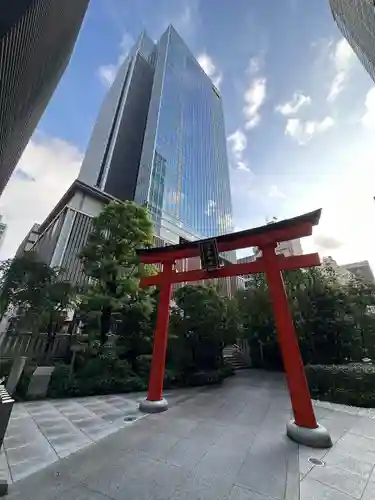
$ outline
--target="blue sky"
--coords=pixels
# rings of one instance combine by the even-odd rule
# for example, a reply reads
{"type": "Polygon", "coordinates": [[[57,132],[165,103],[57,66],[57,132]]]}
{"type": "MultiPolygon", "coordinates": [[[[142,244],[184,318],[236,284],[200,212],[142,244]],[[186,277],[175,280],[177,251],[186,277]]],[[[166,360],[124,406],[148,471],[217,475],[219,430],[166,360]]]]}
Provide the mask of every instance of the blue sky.
{"type": "Polygon", "coordinates": [[[9,225],[7,235],[0,252],[0,259],[10,256],[33,223],[44,218],[76,176],[101,102],[121,60],[143,28],[156,40],[170,22],[174,25],[213,80],[218,83],[222,94],[227,131],[235,225],[239,229],[264,224],[266,217],[289,217],[320,207],[324,209],[321,224],[312,238],[305,240],[305,250],[318,250],[324,255],[333,255],[341,263],[368,258],[375,266],[375,237],[372,230],[375,213],[375,167],[375,149],[370,139],[375,131],[375,93],[374,84],[342,37],[332,18],[327,0],[234,0],[230,2],[218,0],[92,0],[70,65],[0,201],[0,209],[9,225]]]}

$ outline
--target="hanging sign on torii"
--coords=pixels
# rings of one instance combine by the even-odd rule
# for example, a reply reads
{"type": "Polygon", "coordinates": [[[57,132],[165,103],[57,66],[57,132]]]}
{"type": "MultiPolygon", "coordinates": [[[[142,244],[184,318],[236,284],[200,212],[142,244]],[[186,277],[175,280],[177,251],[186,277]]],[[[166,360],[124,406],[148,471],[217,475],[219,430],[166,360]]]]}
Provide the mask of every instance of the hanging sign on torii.
{"type": "Polygon", "coordinates": [[[168,332],[170,305],[173,284],[217,278],[222,278],[264,272],[270,293],[278,336],[294,417],[287,425],[287,433],[289,437],[303,444],[316,447],[328,447],[333,444],[326,429],[318,424],[316,420],[307,383],[302,360],[282,276],[282,271],[319,266],[320,259],[317,253],[286,257],[275,253],[278,242],[291,240],[312,235],[313,226],[318,225],[322,210],[317,210],[300,216],[248,230],[219,236],[214,238],[158,248],[137,250],[141,263],[147,264],[162,264],[162,271],[155,275],[141,278],[141,286],[159,286],[160,294],[147,399],[142,402],[140,406],[144,411],[153,412],[164,411],[169,406],[163,396],[163,385],[168,332]],[[219,254],[247,247],[258,247],[262,256],[255,261],[245,263],[221,265],[219,254]],[[175,260],[194,258],[201,256],[202,269],[179,272],[175,269],[175,260]]]}

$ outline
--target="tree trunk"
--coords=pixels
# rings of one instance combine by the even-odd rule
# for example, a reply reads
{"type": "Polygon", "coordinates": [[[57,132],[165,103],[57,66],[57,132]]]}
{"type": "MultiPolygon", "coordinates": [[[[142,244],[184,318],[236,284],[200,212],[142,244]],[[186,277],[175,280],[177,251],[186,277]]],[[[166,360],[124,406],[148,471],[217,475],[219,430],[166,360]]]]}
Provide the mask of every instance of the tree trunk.
{"type": "Polygon", "coordinates": [[[46,362],[48,358],[48,354],[52,344],[53,340],[53,312],[51,311],[48,323],[47,330],[47,339],[44,352],[43,360],[46,362]]]}
{"type": "Polygon", "coordinates": [[[104,345],[107,340],[108,333],[110,329],[111,319],[112,309],[109,305],[108,307],[103,307],[100,319],[100,339],[101,345],[104,345]]]}

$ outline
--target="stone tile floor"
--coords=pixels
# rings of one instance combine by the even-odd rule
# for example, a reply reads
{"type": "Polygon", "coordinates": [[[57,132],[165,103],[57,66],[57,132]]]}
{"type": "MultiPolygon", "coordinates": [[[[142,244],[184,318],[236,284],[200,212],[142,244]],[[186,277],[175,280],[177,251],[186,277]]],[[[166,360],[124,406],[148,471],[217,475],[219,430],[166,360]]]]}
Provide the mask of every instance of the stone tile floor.
{"type": "Polygon", "coordinates": [[[301,500],[349,500],[353,499],[368,500],[375,500],[375,409],[364,409],[322,402],[315,402],[315,409],[320,423],[329,429],[334,445],[330,450],[314,450],[304,446],[299,446],[299,463],[301,482],[301,500]],[[323,461],[323,466],[314,466],[308,461],[309,457],[317,458],[323,461]]]}
{"type": "Polygon", "coordinates": [[[290,402],[283,378],[278,375],[253,370],[240,373],[219,387],[170,393],[171,408],[166,413],[139,418],[130,424],[123,422],[127,414],[138,416],[137,405],[140,395],[108,397],[17,405],[7,436],[5,450],[9,461],[9,450],[18,450],[11,453],[10,472],[16,482],[10,486],[8,500],[194,500],[298,500],[371,500],[375,499],[375,411],[316,402],[315,407],[319,421],[329,429],[335,444],[331,450],[315,450],[300,446],[285,438],[285,423],[290,417],[290,402]],[[20,432],[27,435],[33,449],[25,454],[18,436],[20,432]],[[24,478],[25,463],[42,464],[38,472],[24,478]],[[307,461],[311,457],[323,459],[324,467],[314,466],[307,461]]]}
{"type": "MultiPolygon", "coordinates": [[[[139,402],[146,394],[137,394],[115,395],[58,400],[22,403],[15,404],[5,438],[3,447],[0,451],[0,479],[6,477],[9,484],[24,478],[35,472],[92,444],[123,428],[128,427],[137,420],[146,416],[138,410],[139,402]]],[[[183,399],[185,394],[189,394],[189,390],[179,394],[175,393],[171,394],[172,401],[183,399]]]]}
{"type": "Polygon", "coordinates": [[[3,450],[0,456],[3,471],[10,481],[16,481],[31,474],[36,471],[89,445],[130,424],[124,420],[125,416],[137,419],[143,416],[138,410],[137,399],[120,395],[104,397],[94,397],[71,400],[32,402],[14,406],[4,442],[3,450]]]}

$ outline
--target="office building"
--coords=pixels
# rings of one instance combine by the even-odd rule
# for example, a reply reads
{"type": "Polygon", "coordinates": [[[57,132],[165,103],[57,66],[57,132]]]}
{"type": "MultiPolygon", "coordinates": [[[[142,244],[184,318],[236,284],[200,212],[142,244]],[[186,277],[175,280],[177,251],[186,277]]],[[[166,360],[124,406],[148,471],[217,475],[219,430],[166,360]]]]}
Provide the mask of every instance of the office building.
{"type": "MultiPolygon", "coordinates": [[[[297,239],[284,242],[280,242],[277,246],[275,250],[276,254],[280,255],[284,255],[286,257],[297,255],[302,255],[303,253],[302,247],[300,239],[297,239]]],[[[262,252],[256,247],[252,255],[247,256],[237,259],[237,263],[245,263],[252,262],[256,260],[262,256],[262,252]]],[[[251,283],[252,275],[243,275],[239,280],[239,287],[243,289],[248,287],[251,283]]]]}
{"type": "Polygon", "coordinates": [[[303,253],[302,247],[300,238],[288,241],[279,243],[276,249],[276,253],[280,255],[283,255],[287,257],[289,256],[293,256],[302,255],[303,253]]]}
{"type": "Polygon", "coordinates": [[[17,258],[22,256],[23,254],[31,249],[37,240],[39,235],[39,230],[40,224],[35,223],[24,239],[20,244],[17,250],[15,255],[17,258]]]}
{"type": "Polygon", "coordinates": [[[87,8],[90,0],[2,0],[0,7],[0,196],[22,154],[68,64],[87,8]]]}
{"type": "MultiPolygon", "coordinates": [[[[244,289],[248,287],[250,285],[251,281],[251,274],[247,275],[239,276],[238,281],[238,285],[239,289],[244,289]]],[[[238,264],[253,262],[257,259],[257,255],[255,252],[251,255],[236,259],[238,264]]]]}
{"type": "Polygon", "coordinates": [[[334,19],[342,33],[365,68],[373,80],[375,80],[375,4],[374,0],[330,0],[330,5],[334,19]]]}
{"type": "Polygon", "coordinates": [[[343,265],[342,267],[351,273],[357,278],[362,281],[370,283],[374,283],[375,281],[373,272],[368,261],[362,261],[343,265]]]}
{"type": "MultiPolygon", "coordinates": [[[[87,233],[88,221],[83,222],[84,217],[98,215],[98,198],[102,206],[110,199],[133,200],[147,207],[154,224],[156,245],[176,244],[183,240],[190,241],[232,232],[232,208],[223,111],[220,94],[172,26],[170,26],[155,45],[144,32],[126,58],[104,100],[86,152],[78,179],[64,198],[65,206],[59,205],[42,225],[36,247],[41,248],[43,239],[49,242],[47,254],[51,264],[67,267],[66,258],[60,253],[79,252],[85,240],[82,235],[87,233]],[[85,192],[84,209],[74,202],[74,210],[79,210],[80,216],[73,215],[70,199],[74,199],[76,190],[85,192]],[[59,217],[52,239],[44,234],[59,217]],[[51,256],[51,243],[56,248],[51,256]]],[[[180,262],[180,270],[197,268],[199,262],[180,262]]],[[[227,279],[227,293],[234,291],[236,279],[227,279]]],[[[234,251],[221,256],[227,261],[236,263],[234,251]]]]}
{"type": "Polygon", "coordinates": [[[355,277],[352,273],[343,266],[338,265],[338,263],[330,256],[325,256],[322,260],[322,265],[321,269],[329,275],[333,271],[336,278],[338,282],[342,285],[347,285],[355,277]]]}
{"type": "Polygon", "coordinates": [[[141,204],[147,204],[154,221],[156,233],[166,242],[178,243],[180,236],[188,240],[219,235],[232,231],[232,209],[223,111],[220,94],[172,26],[170,26],[156,45],[143,33],[118,72],[117,76],[102,105],[78,179],[119,199],[132,199],[141,204]]]}

